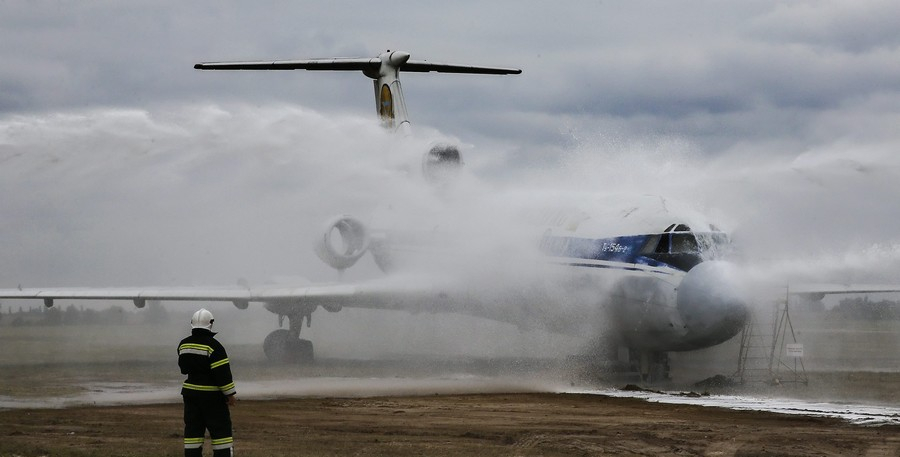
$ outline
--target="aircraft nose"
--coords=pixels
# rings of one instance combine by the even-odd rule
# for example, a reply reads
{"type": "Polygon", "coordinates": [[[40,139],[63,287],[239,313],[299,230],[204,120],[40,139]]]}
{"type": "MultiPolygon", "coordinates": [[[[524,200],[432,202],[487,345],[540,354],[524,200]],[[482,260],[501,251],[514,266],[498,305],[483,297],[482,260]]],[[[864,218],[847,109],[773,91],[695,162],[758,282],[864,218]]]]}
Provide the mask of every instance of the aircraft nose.
{"type": "Polygon", "coordinates": [[[721,261],[707,261],[699,264],[688,272],[678,287],[676,304],[685,326],[688,338],[700,348],[721,343],[736,335],[744,326],[749,316],[749,301],[747,292],[744,288],[737,268],[732,263],[721,261]]]}

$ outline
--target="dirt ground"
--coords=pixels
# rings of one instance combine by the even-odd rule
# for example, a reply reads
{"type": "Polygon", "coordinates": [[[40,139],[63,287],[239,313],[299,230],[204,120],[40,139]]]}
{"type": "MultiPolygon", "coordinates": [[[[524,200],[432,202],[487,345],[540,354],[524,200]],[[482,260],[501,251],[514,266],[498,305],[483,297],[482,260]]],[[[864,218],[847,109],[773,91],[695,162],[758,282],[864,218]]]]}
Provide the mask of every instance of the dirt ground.
{"type": "MultiPolygon", "coordinates": [[[[861,427],[834,419],[782,415],[693,406],[654,404],[635,399],[573,394],[520,393],[516,394],[443,395],[363,398],[308,398],[239,402],[233,411],[236,456],[347,456],[496,455],[535,456],[561,455],[756,456],[895,456],[900,454],[900,426],[861,427]]],[[[177,404],[0,411],[0,456],[181,456],[181,406],[177,404]]]]}
{"type": "MultiPolygon", "coordinates": [[[[597,395],[542,393],[559,391],[545,386],[576,386],[579,371],[556,359],[403,357],[373,360],[320,358],[314,366],[276,367],[263,360],[258,346],[231,344],[229,349],[240,394],[246,395],[233,410],[236,456],[457,455],[552,456],[556,455],[767,456],[900,456],[900,426],[865,427],[834,419],[647,402],[632,398],[614,398],[597,395]],[[277,400],[267,392],[272,386],[297,381],[317,386],[309,394],[299,388],[277,400]]],[[[100,397],[87,395],[124,388],[167,393],[166,403],[128,406],[73,406],[62,409],[24,409],[21,405],[0,411],[0,456],[182,456],[182,415],[177,393],[182,378],[176,371],[171,345],[149,346],[144,343],[157,329],[125,325],[110,329],[89,327],[22,329],[3,327],[0,338],[0,398],[49,405],[58,400],[77,399],[84,405],[100,397]]],[[[821,372],[811,376],[809,386],[788,392],[801,398],[851,404],[896,405],[900,398],[900,372],[821,372]]]]}

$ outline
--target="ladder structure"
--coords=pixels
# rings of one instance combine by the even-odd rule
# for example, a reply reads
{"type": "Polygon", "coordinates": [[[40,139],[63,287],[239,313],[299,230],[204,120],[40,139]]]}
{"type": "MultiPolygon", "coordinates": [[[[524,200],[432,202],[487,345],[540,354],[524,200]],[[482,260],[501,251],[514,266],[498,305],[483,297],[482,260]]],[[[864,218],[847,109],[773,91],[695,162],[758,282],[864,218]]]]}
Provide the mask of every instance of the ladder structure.
{"type": "Polygon", "coordinates": [[[764,383],[770,385],[797,384],[808,385],[808,379],[803,361],[803,347],[797,340],[795,331],[791,322],[789,307],[789,290],[784,300],[776,300],[771,325],[761,321],[758,314],[751,317],[742,332],[738,361],[738,368],[731,378],[743,385],[754,383],[764,383]],[[771,329],[771,333],[764,331],[767,327],[771,329]]]}

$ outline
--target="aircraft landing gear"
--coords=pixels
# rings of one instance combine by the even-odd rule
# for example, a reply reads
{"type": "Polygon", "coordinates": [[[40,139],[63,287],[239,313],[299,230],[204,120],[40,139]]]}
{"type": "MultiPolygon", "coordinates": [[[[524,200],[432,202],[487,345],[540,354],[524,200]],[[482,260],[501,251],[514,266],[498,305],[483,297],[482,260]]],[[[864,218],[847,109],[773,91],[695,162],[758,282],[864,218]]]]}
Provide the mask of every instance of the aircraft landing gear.
{"type": "Polygon", "coordinates": [[[658,385],[671,381],[669,359],[667,352],[631,348],[614,339],[601,338],[594,341],[586,347],[585,354],[569,357],[569,360],[577,370],[577,375],[588,381],[596,381],[622,383],[635,383],[643,385],[658,385]]]}
{"type": "Polygon", "coordinates": [[[635,351],[637,356],[632,362],[636,367],[640,377],[641,382],[645,384],[651,384],[665,382],[670,380],[670,371],[668,354],[665,352],[640,350],[642,351],[635,351]]]}
{"type": "Polygon", "coordinates": [[[283,323],[284,317],[287,317],[289,322],[288,329],[279,329],[272,332],[264,339],[263,349],[267,359],[271,362],[280,363],[312,364],[314,360],[314,353],[312,341],[300,338],[300,332],[304,319],[310,325],[312,311],[304,309],[290,314],[279,314],[279,326],[283,323]]]}
{"type": "Polygon", "coordinates": [[[293,363],[308,364],[314,362],[314,356],[313,345],[311,341],[300,338],[287,329],[279,329],[270,333],[264,340],[263,347],[266,357],[269,361],[279,363],[293,363]]]}

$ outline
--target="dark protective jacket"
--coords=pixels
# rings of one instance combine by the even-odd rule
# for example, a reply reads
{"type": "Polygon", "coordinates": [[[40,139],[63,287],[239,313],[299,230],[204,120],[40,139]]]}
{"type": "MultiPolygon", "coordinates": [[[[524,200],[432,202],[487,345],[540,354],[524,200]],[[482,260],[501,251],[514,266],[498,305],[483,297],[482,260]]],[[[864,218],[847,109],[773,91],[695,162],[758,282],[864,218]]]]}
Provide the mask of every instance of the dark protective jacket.
{"type": "Polygon", "coordinates": [[[181,395],[231,395],[237,393],[234,384],[227,354],[224,348],[214,337],[215,333],[203,328],[194,328],[190,336],[183,339],[178,346],[178,363],[182,374],[188,375],[182,387],[181,395]]]}

